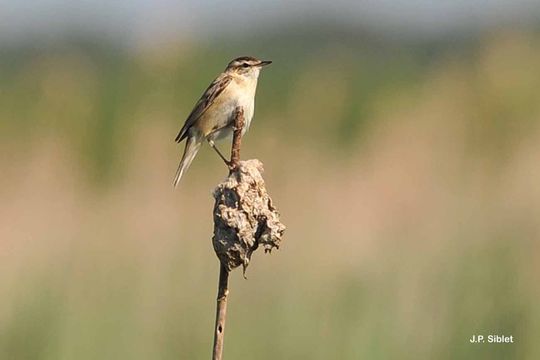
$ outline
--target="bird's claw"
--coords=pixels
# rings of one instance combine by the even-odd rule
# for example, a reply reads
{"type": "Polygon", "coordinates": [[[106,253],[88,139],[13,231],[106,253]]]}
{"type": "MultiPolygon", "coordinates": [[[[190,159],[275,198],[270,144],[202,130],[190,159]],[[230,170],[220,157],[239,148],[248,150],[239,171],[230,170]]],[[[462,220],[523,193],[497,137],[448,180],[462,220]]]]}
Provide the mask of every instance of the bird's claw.
{"type": "Polygon", "coordinates": [[[235,170],[236,170],[237,166],[238,165],[233,164],[231,161],[227,161],[226,164],[228,168],[231,172],[235,170]]]}

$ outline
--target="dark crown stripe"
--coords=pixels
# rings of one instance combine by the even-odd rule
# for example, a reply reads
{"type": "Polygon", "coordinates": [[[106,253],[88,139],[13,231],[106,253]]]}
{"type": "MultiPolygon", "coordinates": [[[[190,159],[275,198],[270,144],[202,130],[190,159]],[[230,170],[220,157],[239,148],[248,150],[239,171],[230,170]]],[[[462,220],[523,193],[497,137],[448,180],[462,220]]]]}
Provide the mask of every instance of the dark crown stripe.
{"type": "Polygon", "coordinates": [[[241,56],[243,57],[239,57],[233,60],[234,61],[259,61],[258,59],[250,56],[241,56]]]}

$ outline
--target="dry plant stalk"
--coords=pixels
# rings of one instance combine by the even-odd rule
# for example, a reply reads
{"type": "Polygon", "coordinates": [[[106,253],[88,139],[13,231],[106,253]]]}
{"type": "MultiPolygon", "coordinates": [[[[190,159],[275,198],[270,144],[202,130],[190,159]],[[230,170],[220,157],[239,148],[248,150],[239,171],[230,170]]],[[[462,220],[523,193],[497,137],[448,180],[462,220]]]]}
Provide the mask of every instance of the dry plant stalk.
{"type": "Polygon", "coordinates": [[[279,214],[274,206],[267,192],[262,175],[263,170],[262,163],[258,160],[240,161],[241,134],[244,122],[243,110],[238,107],[235,111],[235,124],[229,176],[217,186],[213,193],[215,200],[213,215],[214,219],[214,230],[213,243],[214,249],[220,261],[220,267],[213,352],[213,360],[221,360],[222,356],[228,293],[228,276],[230,271],[242,264],[244,272],[249,264],[252,254],[261,244],[267,252],[279,247],[285,227],[279,220],[279,214]]]}

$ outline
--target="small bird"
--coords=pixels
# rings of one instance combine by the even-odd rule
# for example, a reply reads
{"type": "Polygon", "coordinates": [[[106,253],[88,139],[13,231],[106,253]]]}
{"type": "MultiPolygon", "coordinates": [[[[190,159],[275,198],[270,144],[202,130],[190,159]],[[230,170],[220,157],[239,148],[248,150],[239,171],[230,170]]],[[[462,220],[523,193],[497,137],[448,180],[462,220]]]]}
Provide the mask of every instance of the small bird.
{"type": "Polygon", "coordinates": [[[272,63],[272,61],[262,61],[253,57],[246,56],[237,58],[231,61],[223,72],[210,84],[189,115],[175,140],[179,143],[187,138],[185,149],[173,182],[175,188],[199,150],[202,143],[205,139],[209,144],[228,165],[230,163],[215,146],[215,141],[232,137],[234,129],[234,112],[237,107],[243,107],[245,122],[241,133],[243,136],[249,128],[254,112],[254,102],[257,84],[261,68],[272,63]]]}

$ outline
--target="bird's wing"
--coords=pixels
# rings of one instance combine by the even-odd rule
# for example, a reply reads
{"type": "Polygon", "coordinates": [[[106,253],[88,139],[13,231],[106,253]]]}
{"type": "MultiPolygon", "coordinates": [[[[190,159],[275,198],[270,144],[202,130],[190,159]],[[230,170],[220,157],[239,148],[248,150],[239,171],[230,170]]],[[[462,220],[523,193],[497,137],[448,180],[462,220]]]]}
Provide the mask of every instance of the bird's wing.
{"type": "Polygon", "coordinates": [[[212,104],[215,100],[223,91],[231,81],[232,77],[226,74],[222,74],[213,81],[196,104],[194,108],[186,120],[182,128],[179,133],[175,139],[176,142],[181,142],[187,135],[189,129],[206,111],[212,104]]]}

